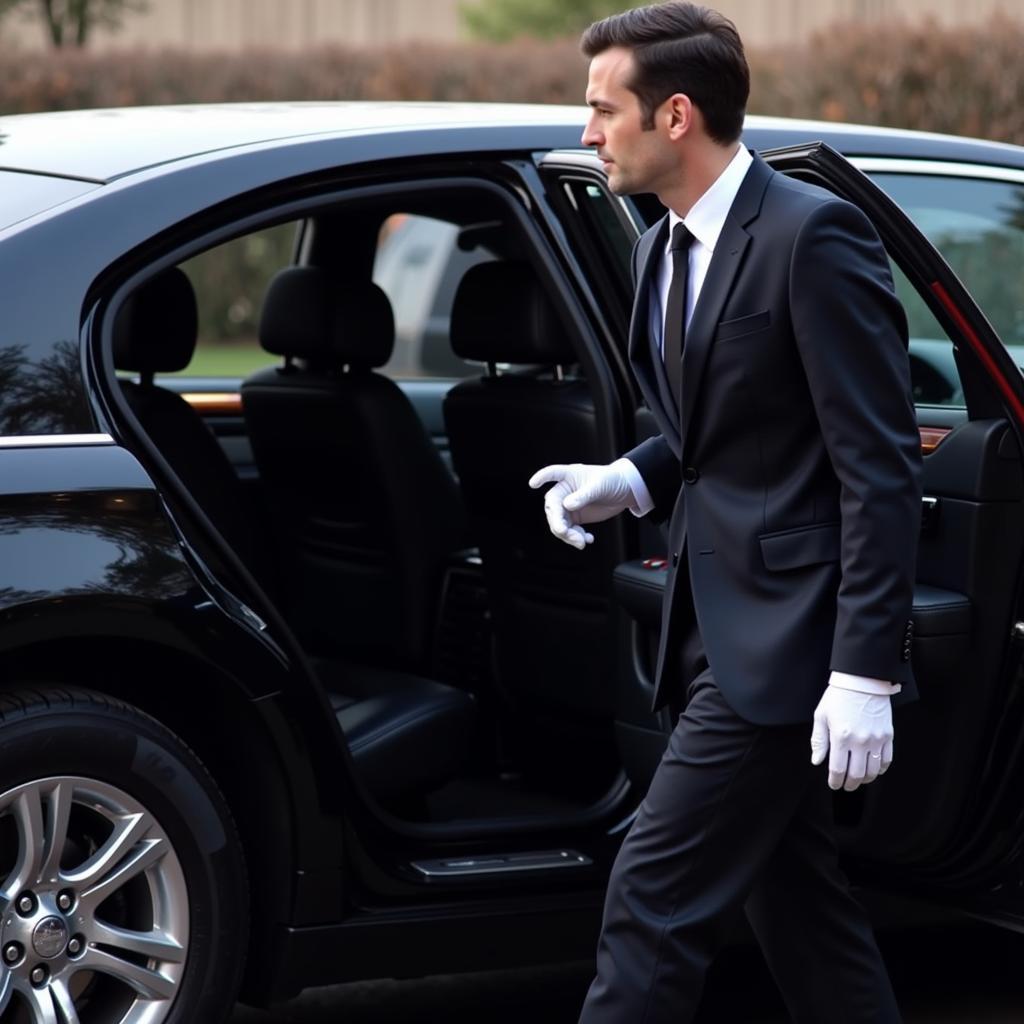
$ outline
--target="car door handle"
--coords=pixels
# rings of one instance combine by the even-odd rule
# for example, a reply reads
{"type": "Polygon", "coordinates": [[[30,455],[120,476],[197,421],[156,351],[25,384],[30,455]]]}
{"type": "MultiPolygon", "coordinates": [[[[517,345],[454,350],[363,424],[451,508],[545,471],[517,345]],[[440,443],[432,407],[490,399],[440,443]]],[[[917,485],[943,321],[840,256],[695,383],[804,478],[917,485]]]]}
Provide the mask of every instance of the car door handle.
{"type": "Polygon", "coordinates": [[[930,535],[936,531],[940,508],[940,502],[939,498],[931,496],[923,496],[922,501],[921,535],[930,535]]]}

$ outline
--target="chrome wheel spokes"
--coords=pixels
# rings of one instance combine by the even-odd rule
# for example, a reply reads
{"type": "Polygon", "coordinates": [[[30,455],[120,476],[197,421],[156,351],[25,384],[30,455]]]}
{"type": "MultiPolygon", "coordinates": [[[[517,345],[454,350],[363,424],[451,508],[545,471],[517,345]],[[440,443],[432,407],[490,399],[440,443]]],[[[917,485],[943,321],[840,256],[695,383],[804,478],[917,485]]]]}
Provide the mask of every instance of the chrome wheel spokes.
{"type": "Polygon", "coordinates": [[[188,898],[183,871],[170,841],[154,816],[127,793],[107,783],[75,776],[36,780],[0,794],[0,836],[8,839],[0,871],[0,1022],[29,1019],[34,1024],[77,1024],[90,1006],[102,1006],[106,1024],[160,1024],[170,1011],[186,967],[189,930],[188,898]]]}

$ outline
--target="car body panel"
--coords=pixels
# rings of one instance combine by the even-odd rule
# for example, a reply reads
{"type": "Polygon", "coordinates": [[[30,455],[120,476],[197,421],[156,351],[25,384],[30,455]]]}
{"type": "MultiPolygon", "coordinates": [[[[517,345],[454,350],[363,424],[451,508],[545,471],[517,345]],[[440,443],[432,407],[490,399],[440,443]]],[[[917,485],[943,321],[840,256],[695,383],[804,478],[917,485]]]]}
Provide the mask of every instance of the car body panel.
{"type": "MultiPolygon", "coordinates": [[[[303,665],[290,663],[259,625],[238,611],[238,605],[193,557],[147,473],[132,454],[104,435],[36,436],[0,438],[0,558],[5,566],[0,591],[0,651],[8,682],[45,678],[109,692],[167,721],[215,698],[225,709],[233,706],[238,734],[253,752],[266,748],[261,760],[266,771],[275,771],[288,800],[279,811],[290,822],[282,856],[294,871],[338,870],[342,846],[331,804],[345,792],[345,785],[326,785],[343,753],[340,733],[320,690],[311,684],[303,665]],[[122,651],[114,663],[99,655],[111,643],[122,651]],[[243,730],[242,713],[252,717],[243,730]]],[[[272,895],[288,918],[314,923],[341,913],[340,903],[321,904],[316,912],[295,913],[299,889],[289,885],[272,895]]],[[[205,740],[194,730],[191,742],[200,747],[205,740]]],[[[239,750],[234,757],[243,764],[248,754],[239,750]]],[[[208,762],[218,754],[203,751],[208,762]]]]}
{"type": "Polygon", "coordinates": [[[100,183],[24,172],[0,170],[0,228],[6,227],[83,195],[99,187],[100,183]]]}

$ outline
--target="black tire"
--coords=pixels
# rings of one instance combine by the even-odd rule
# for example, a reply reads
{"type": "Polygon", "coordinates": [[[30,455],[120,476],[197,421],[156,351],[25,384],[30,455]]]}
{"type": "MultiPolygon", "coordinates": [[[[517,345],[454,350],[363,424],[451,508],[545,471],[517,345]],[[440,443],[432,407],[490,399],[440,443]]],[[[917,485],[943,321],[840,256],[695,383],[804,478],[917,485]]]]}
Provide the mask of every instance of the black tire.
{"type": "MultiPolygon", "coordinates": [[[[61,896],[37,874],[38,905],[56,917],[55,903],[75,901],[81,916],[63,919],[69,942],[63,954],[43,965],[53,973],[53,984],[66,986],[75,1002],[85,999],[83,1019],[103,1024],[120,1024],[132,999],[140,999],[116,972],[106,974],[70,962],[81,944],[91,957],[103,955],[102,941],[88,941],[86,927],[116,926],[135,929],[133,934],[156,935],[158,908],[175,906],[182,922],[171,991],[160,995],[155,1017],[163,1024],[218,1024],[228,1018],[235,1003],[248,941],[248,896],[241,844],[226,802],[201,762],[179,738],[147,714],[107,696],[79,689],[38,688],[0,694],[0,851],[9,848],[0,868],[0,883],[11,885],[11,835],[20,842],[26,832],[24,805],[38,798],[45,825],[58,839],[46,843],[63,848],[67,864],[87,863],[108,822],[89,808],[90,785],[111,802],[102,806],[113,822],[127,821],[138,804],[154,820],[152,830],[130,850],[159,846],[162,855],[132,879],[95,887],[91,897],[84,881],[79,895],[61,896]],[[57,803],[73,808],[65,828],[51,826],[57,803]],[[173,882],[158,892],[176,894],[176,899],[153,897],[153,886],[169,880],[173,882]],[[81,924],[82,943],[73,942],[72,930],[81,924]],[[110,920],[111,906],[120,917],[110,920]]],[[[33,930],[13,917],[4,921],[3,949],[19,936],[28,956],[45,956],[33,930]]],[[[0,1022],[25,1019],[24,992],[14,988],[10,1003],[0,1022]]],[[[124,954],[124,962],[160,969],[162,961],[138,950],[124,954]]],[[[11,968],[12,986],[26,981],[11,968]]],[[[46,998],[69,997],[55,991],[46,998]]]]}

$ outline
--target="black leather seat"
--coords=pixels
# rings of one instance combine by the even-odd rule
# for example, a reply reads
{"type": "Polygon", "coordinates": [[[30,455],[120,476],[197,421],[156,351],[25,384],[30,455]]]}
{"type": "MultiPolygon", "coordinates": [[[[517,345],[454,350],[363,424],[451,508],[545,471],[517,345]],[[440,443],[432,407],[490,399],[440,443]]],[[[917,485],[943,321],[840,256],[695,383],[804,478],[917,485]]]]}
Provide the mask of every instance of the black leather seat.
{"type": "Polygon", "coordinates": [[[612,571],[617,560],[616,546],[598,541],[582,553],[553,538],[547,527],[540,492],[529,490],[528,481],[533,472],[552,462],[607,462],[599,444],[598,418],[586,381],[564,378],[555,369],[578,362],[559,319],[534,272],[526,263],[511,261],[476,265],[466,273],[457,291],[451,319],[451,342],[456,353],[466,360],[520,365],[520,370],[460,382],[447,393],[444,412],[452,458],[467,507],[473,537],[479,545],[494,616],[499,671],[505,687],[543,703],[573,707],[600,715],[611,711],[614,667],[609,621],[612,571]]]}
{"type": "MultiPolygon", "coordinates": [[[[260,548],[242,511],[245,507],[237,475],[216,439],[191,406],[177,394],[153,384],[154,373],[184,370],[195,350],[198,322],[193,288],[183,272],[173,267],[147,282],[125,302],[114,325],[114,358],[117,369],[139,373],[139,382],[121,381],[122,390],[140,423],[208,517],[249,566],[260,548]]],[[[470,746],[476,705],[470,695],[432,681],[397,673],[357,669],[322,660],[314,665],[347,739],[358,772],[370,791],[381,800],[421,796],[447,779],[458,768],[470,746]]],[[[341,606],[326,594],[327,606],[337,615],[341,606]]]]}
{"type": "Polygon", "coordinates": [[[267,290],[260,327],[260,342],[267,351],[284,357],[284,364],[252,374],[242,385],[243,410],[279,546],[290,619],[312,650],[420,672],[428,671],[445,561],[464,541],[464,514],[457,486],[407,398],[393,381],[372,371],[389,360],[394,340],[393,315],[386,295],[369,281],[343,284],[318,267],[281,270],[267,290]]]}
{"type": "Polygon", "coordinates": [[[331,703],[363,783],[378,799],[388,802],[424,795],[453,777],[465,761],[476,720],[476,706],[472,695],[435,681],[388,670],[344,667],[336,663],[316,661],[317,672],[329,693],[331,703]]]}
{"type": "Polygon", "coordinates": [[[245,505],[239,480],[227,456],[200,416],[178,393],[154,385],[155,373],[172,373],[185,369],[194,355],[199,322],[195,294],[188,277],[179,268],[170,268],[146,282],[127,299],[118,313],[113,332],[113,359],[117,370],[139,373],[139,382],[121,381],[122,393],[148,437],[154,443],[201,509],[245,563],[253,568],[255,547],[252,528],[243,511],[245,505]]]}

